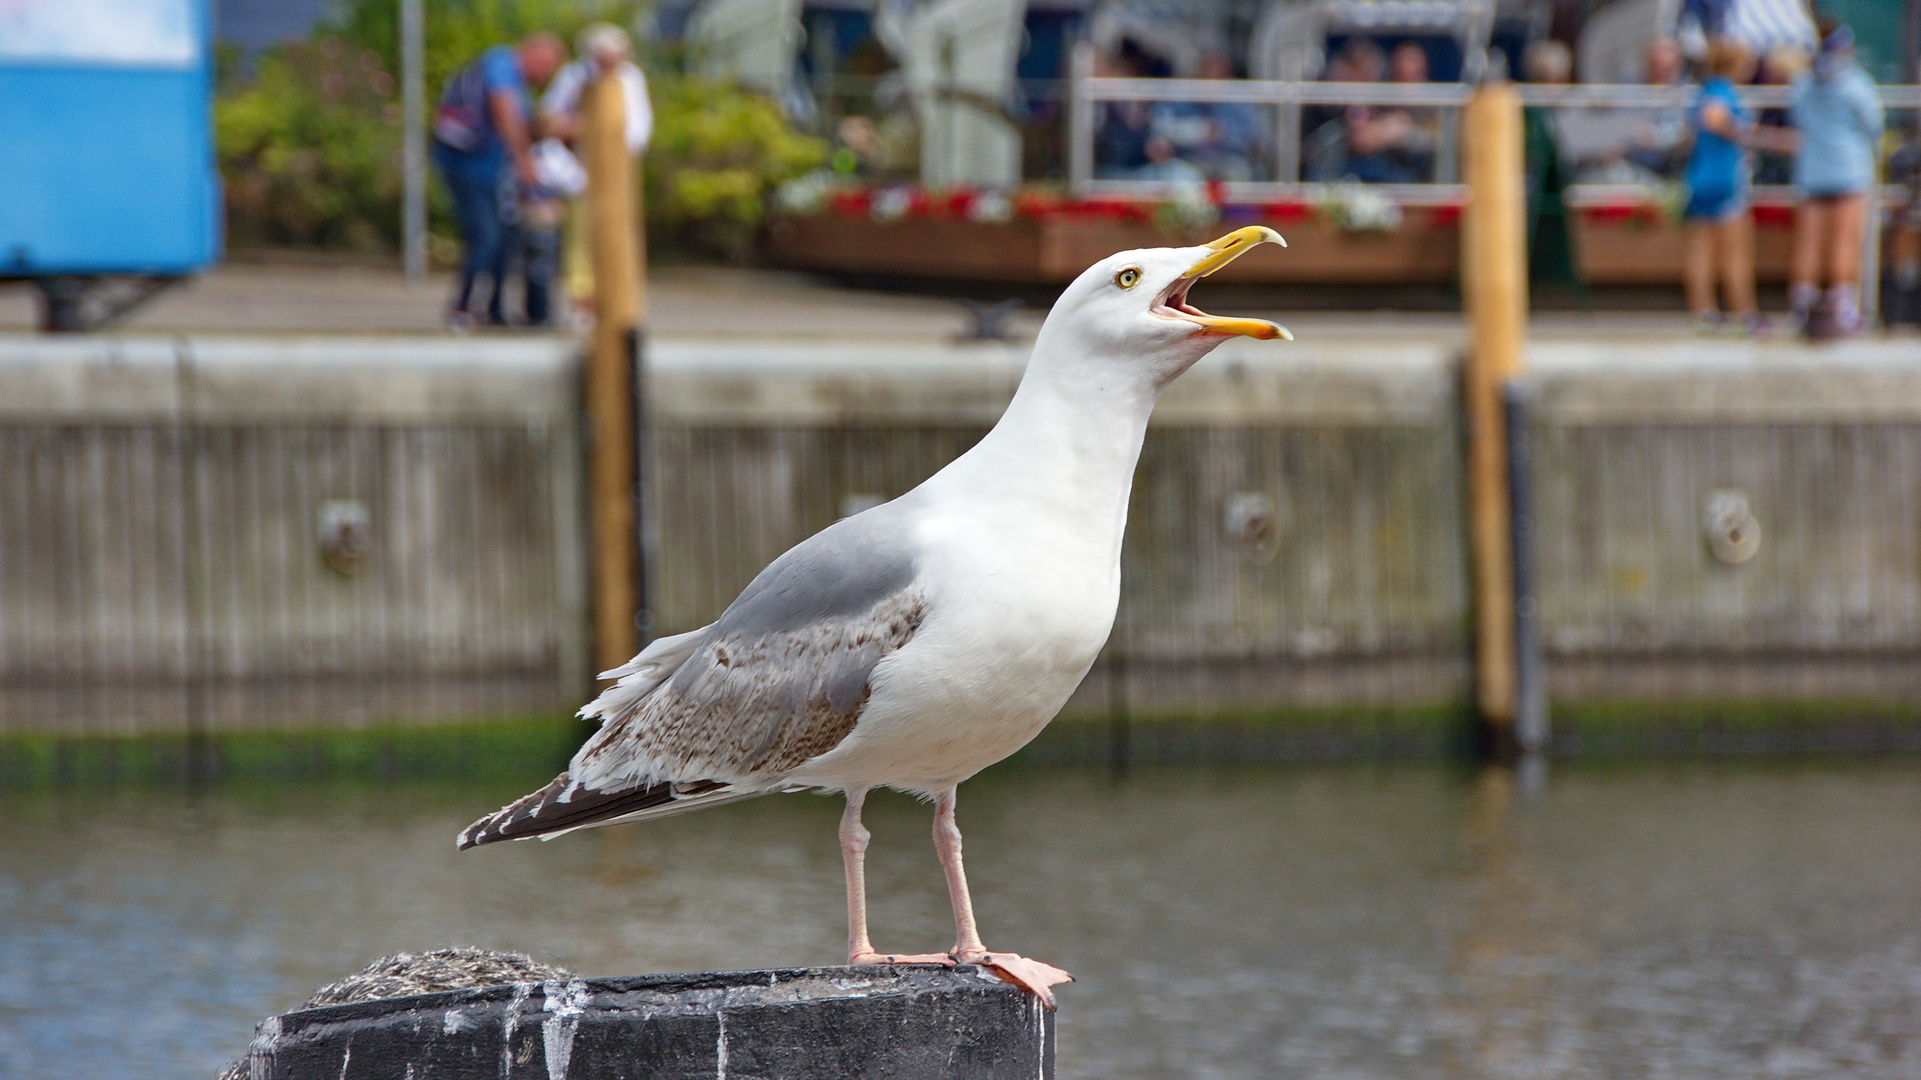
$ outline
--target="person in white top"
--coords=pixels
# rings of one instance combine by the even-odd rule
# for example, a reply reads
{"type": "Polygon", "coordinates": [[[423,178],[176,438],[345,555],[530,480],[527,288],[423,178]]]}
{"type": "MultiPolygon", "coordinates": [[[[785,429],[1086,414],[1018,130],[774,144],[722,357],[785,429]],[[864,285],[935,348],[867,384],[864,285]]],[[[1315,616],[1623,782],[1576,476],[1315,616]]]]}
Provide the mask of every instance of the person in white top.
{"type": "MultiPolygon", "coordinates": [[[[644,153],[652,133],[653,117],[644,72],[630,60],[631,42],[627,32],[612,24],[598,21],[583,28],[577,40],[579,58],[563,67],[554,77],[539,105],[547,134],[558,140],[571,141],[578,131],[580,101],[585,88],[596,79],[609,74],[619,79],[624,92],[627,146],[637,156],[644,153]]],[[[565,255],[565,283],[579,322],[591,318],[594,291],[586,199],[577,196],[572,201],[565,255]]]]}

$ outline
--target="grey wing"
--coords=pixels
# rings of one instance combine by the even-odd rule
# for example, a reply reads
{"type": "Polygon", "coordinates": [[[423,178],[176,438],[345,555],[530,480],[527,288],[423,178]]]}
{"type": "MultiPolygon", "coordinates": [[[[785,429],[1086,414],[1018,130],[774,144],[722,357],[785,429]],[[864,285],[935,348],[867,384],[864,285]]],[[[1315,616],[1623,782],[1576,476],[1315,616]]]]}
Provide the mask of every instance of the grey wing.
{"type": "Polygon", "coordinates": [[[608,721],[577,754],[569,771],[574,782],[590,789],[610,791],[659,782],[769,784],[798,765],[833,748],[851,731],[866,703],[873,667],[912,638],[926,616],[926,597],[919,587],[914,541],[902,506],[891,503],[839,522],[792,549],[766,568],[701,636],[669,678],[621,710],[603,712],[608,721]]]}

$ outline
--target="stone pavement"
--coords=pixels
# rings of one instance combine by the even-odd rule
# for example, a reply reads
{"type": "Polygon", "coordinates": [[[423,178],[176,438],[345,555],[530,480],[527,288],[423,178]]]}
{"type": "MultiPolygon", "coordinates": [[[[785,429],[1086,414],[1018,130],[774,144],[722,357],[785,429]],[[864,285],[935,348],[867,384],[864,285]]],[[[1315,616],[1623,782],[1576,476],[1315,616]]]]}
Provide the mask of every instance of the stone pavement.
{"type": "MultiPolygon", "coordinates": [[[[441,316],[449,289],[449,276],[440,273],[419,286],[410,285],[397,270],[353,265],[233,260],[159,295],[116,326],[127,331],[273,333],[444,333],[441,316]]],[[[803,274],[742,268],[670,267],[654,269],[649,278],[650,334],[667,337],[735,337],[948,339],[972,326],[972,318],[958,302],[924,294],[848,288],[803,274]]],[[[1208,285],[1196,289],[1197,302],[1218,312],[1274,318],[1304,336],[1461,342],[1465,337],[1464,321],[1455,312],[1307,311],[1279,309],[1255,293],[1228,293],[1210,301],[1208,285]]],[[[1531,328],[1536,338],[1671,338],[1689,333],[1683,312],[1539,312],[1531,328]]],[[[0,331],[31,330],[37,316],[37,297],[28,285],[0,285],[0,331]]],[[[1010,326],[1017,335],[1032,337],[1045,313],[1032,307],[1014,316],[1010,326]]],[[[505,330],[485,334],[522,334],[528,331],[505,330]]]]}

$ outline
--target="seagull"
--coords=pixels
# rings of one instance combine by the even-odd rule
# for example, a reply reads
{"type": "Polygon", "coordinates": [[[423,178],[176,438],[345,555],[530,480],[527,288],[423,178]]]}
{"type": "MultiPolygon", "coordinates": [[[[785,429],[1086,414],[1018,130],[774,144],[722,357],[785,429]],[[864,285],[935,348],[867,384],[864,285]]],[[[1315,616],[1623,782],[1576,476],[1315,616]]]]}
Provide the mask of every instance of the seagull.
{"type": "Polygon", "coordinates": [[[978,444],[907,494],[832,524],[773,561],[710,626],[654,641],[628,663],[600,675],[615,682],[579,712],[602,723],[553,783],[471,824],[457,839],[461,848],[658,818],[784,791],[816,789],[845,794],[839,834],[847,885],[848,964],[980,964],[1053,1006],[1052,986],[1072,978],[1058,967],[984,946],[972,910],[955,813],[958,784],[1034,739],[1079,686],[1109,636],[1118,606],[1122,539],[1133,475],[1154,403],[1169,384],[1229,336],[1292,339],[1287,329],[1264,320],[1211,316],[1187,302],[1191,285],[1263,242],[1286,243],[1272,229],[1250,225],[1205,245],[1126,251],[1093,265],[1064,290],[1040,330],[1022,380],[1000,421],[978,444]],[[879,953],[871,943],[865,909],[863,799],[883,786],[934,802],[933,836],[957,924],[953,949],[941,954],[879,953]]]}

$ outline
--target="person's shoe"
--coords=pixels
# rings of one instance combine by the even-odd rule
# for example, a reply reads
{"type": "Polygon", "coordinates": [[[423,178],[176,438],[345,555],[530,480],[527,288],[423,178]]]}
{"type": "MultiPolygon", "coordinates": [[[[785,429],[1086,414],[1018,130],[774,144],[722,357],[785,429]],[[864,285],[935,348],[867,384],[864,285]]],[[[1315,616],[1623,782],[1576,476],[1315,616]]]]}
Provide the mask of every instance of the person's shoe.
{"type": "Polygon", "coordinates": [[[1693,322],[1693,327],[1696,334],[1704,336],[1715,336],[1721,334],[1726,327],[1727,321],[1724,315],[1718,311],[1711,311],[1696,312],[1693,322]]]}
{"type": "Polygon", "coordinates": [[[456,309],[449,312],[445,319],[446,328],[451,332],[458,334],[465,334],[471,331],[474,325],[472,315],[464,310],[456,309]]]}
{"type": "Polygon", "coordinates": [[[1744,313],[1741,317],[1741,321],[1744,332],[1748,337],[1756,339],[1766,339],[1774,336],[1775,328],[1773,321],[1759,311],[1744,313]]]}

